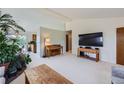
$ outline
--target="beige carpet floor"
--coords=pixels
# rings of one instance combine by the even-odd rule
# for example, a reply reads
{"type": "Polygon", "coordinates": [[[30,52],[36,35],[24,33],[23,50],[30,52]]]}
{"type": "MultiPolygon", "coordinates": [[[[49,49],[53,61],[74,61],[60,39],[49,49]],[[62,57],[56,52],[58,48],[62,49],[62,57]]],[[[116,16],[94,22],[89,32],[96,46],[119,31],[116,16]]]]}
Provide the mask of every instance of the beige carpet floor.
{"type": "MultiPolygon", "coordinates": [[[[31,53],[32,63],[29,64],[27,69],[30,68],[32,68],[42,64],[46,64],[58,72],[65,77],[71,81],[76,84],[110,84],[111,82],[111,70],[112,64],[111,64],[108,62],[99,62],[97,63],[93,61],[77,57],[78,56],[67,53],[62,55],[60,55],[48,58],[40,58],[38,55],[31,53]]],[[[11,82],[11,84],[24,84],[25,82],[25,77],[24,72],[23,74],[18,77],[18,78],[11,82]]]]}

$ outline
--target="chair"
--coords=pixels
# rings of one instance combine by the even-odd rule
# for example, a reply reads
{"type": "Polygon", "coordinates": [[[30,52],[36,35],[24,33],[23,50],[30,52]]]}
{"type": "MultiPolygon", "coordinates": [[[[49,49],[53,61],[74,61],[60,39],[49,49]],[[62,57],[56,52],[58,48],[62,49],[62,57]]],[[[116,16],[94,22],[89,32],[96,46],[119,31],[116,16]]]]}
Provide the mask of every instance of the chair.
{"type": "Polygon", "coordinates": [[[112,69],[112,83],[115,84],[124,84],[124,67],[119,67],[113,66],[112,69]]]}

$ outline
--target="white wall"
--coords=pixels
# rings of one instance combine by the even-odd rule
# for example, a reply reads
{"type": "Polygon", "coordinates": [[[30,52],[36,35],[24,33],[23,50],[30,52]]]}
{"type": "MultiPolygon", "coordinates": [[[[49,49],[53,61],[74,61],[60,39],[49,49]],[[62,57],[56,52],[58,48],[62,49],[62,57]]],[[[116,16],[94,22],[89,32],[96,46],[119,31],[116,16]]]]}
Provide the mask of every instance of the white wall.
{"type": "Polygon", "coordinates": [[[53,29],[65,31],[65,22],[61,20],[60,19],[50,15],[50,14],[46,12],[41,8],[2,8],[1,11],[2,9],[2,14],[7,13],[12,15],[14,20],[26,30],[26,33],[23,33],[28,37],[27,40],[28,42],[31,41],[32,37],[32,33],[37,32],[39,30],[40,32],[40,28],[41,26],[53,29]]]}
{"type": "Polygon", "coordinates": [[[7,13],[12,15],[14,20],[26,30],[26,32],[22,34],[25,34],[27,38],[27,42],[31,41],[32,39],[32,34],[35,33],[37,34],[37,53],[39,56],[40,52],[40,27],[42,26],[47,28],[54,29],[60,31],[65,31],[65,22],[62,20],[58,18],[53,15],[51,15],[47,10],[47,13],[44,9],[40,8],[2,8],[1,11],[2,9],[2,14],[7,13]]]}
{"type": "Polygon", "coordinates": [[[103,36],[104,42],[103,41],[104,47],[100,48],[100,60],[112,63],[116,63],[116,28],[120,27],[124,27],[124,18],[104,18],[102,19],[85,19],[75,20],[71,22],[66,24],[66,28],[68,28],[65,30],[70,30],[71,28],[72,32],[72,52],[73,54],[77,54],[78,43],[79,37],[78,39],[78,34],[92,33],[95,32],[103,32],[103,36]]]}
{"type": "Polygon", "coordinates": [[[50,14],[45,12],[42,8],[2,8],[1,11],[2,9],[2,14],[4,13],[8,13],[12,15],[16,22],[23,26],[26,30],[27,31],[32,31],[40,27],[41,26],[50,28],[59,30],[63,30],[63,31],[65,30],[64,21],[61,20],[55,17],[50,15],[50,14]]]}
{"type": "Polygon", "coordinates": [[[50,44],[59,44],[63,46],[63,52],[65,52],[65,38],[66,32],[64,31],[52,29],[43,27],[41,27],[40,31],[41,39],[40,37],[41,42],[40,40],[41,44],[41,47],[40,45],[41,49],[41,55],[40,53],[41,57],[43,56],[44,48],[44,39],[45,37],[49,37],[50,41],[50,44]]]}

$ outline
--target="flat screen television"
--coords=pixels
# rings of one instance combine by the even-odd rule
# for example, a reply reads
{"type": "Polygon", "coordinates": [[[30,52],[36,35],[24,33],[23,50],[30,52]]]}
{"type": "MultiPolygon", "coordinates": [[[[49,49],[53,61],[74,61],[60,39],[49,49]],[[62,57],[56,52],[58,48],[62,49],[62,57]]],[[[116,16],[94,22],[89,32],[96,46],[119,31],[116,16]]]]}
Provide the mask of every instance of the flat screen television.
{"type": "Polygon", "coordinates": [[[89,46],[102,47],[103,45],[103,33],[102,32],[98,32],[96,33],[83,34],[79,34],[79,46],[89,46]]]}

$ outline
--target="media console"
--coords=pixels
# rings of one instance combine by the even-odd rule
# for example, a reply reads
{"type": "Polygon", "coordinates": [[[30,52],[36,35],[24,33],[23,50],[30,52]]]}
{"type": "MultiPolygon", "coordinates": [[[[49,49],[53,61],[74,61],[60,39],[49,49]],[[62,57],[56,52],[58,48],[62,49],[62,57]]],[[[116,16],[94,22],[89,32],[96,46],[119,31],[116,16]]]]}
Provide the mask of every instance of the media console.
{"type": "Polygon", "coordinates": [[[93,60],[95,60],[97,63],[99,60],[99,49],[94,49],[82,48],[78,48],[77,52],[77,56],[80,57],[87,58],[93,60]],[[96,58],[95,58],[85,55],[85,51],[87,53],[91,53],[96,55],[96,58]],[[81,57],[80,52],[84,52],[84,55],[82,56],[81,57]]]}

